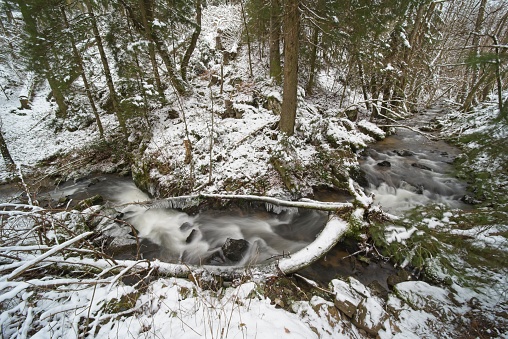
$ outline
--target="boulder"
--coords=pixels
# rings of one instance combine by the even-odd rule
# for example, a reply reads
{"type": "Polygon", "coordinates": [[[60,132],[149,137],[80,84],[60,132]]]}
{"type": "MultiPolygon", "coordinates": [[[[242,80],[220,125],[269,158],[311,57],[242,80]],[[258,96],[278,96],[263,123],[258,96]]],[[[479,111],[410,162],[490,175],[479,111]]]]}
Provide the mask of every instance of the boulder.
{"type": "Polygon", "coordinates": [[[225,243],[221,248],[224,256],[228,259],[234,262],[237,262],[243,259],[245,253],[250,246],[249,242],[243,239],[235,239],[227,238],[225,243]]]}
{"type": "Polygon", "coordinates": [[[385,161],[382,161],[378,163],[377,162],[377,166],[384,167],[391,167],[391,163],[389,161],[383,160],[385,161]]]}
{"type": "Polygon", "coordinates": [[[221,265],[225,263],[226,261],[226,259],[220,249],[219,249],[215,251],[212,254],[206,258],[205,261],[207,264],[214,265],[221,265]]]}
{"type": "Polygon", "coordinates": [[[271,92],[266,98],[266,103],[264,106],[267,110],[271,110],[275,115],[280,115],[282,106],[282,99],[279,93],[275,92],[271,92]]]}
{"type": "Polygon", "coordinates": [[[457,307],[459,302],[450,291],[440,287],[434,286],[422,281],[408,281],[400,283],[395,286],[394,291],[398,298],[402,300],[412,308],[415,310],[420,310],[424,312],[433,314],[437,319],[441,319],[443,321],[455,321],[458,316],[457,311],[458,311],[457,307]]]}
{"type": "Polygon", "coordinates": [[[414,153],[408,150],[394,150],[394,154],[395,152],[398,156],[405,157],[413,156],[414,154],[414,153]]]}
{"type": "Polygon", "coordinates": [[[389,317],[387,313],[383,308],[377,301],[376,298],[371,297],[365,298],[360,302],[354,315],[353,322],[357,327],[365,331],[371,335],[376,336],[381,329],[384,329],[384,325],[386,321],[389,317]]]}
{"type": "Polygon", "coordinates": [[[377,280],[373,280],[368,286],[372,294],[386,301],[388,298],[389,291],[377,280]]]}
{"type": "Polygon", "coordinates": [[[194,229],[193,228],[189,235],[186,239],[186,243],[190,243],[198,236],[199,232],[198,230],[194,229]]]}
{"type": "Polygon", "coordinates": [[[334,295],[335,293],[334,303],[337,308],[348,317],[351,318],[353,317],[362,299],[362,297],[354,290],[351,287],[347,282],[341,280],[335,279],[331,282],[334,295]]]}
{"type": "Polygon", "coordinates": [[[425,165],[418,163],[412,163],[411,166],[417,168],[430,171],[434,171],[431,168],[425,165]]]}
{"type": "Polygon", "coordinates": [[[398,283],[404,282],[410,280],[410,276],[408,272],[404,270],[400,270],[396,273],[398,274],[393,274],[387,277],[387,285],[391,288],[393,289],[395,285],[400,284],[398,283]]]}
{"type": "Polygon", "coordinates": [[[192,226],[189,222],[185,222],[179,227],[180,231],[185,232],[191,229],[192,227],[192,226]]]}
{"type": "Polygon", "coordinates": [[[353,122],[357,120],[359,115],[359,111],[357,107],[353,107],[348,109],[344,112],[348,120],[353,121],[353,122]]]}
{"type": "Polygon", "coordinates": [[[357,123],[358,130],[363,133],[375,139],[376,140],[382,140],[386,137],[386,133],[374,124],[366,120],[361,120],[361,121],[357,123]]]}

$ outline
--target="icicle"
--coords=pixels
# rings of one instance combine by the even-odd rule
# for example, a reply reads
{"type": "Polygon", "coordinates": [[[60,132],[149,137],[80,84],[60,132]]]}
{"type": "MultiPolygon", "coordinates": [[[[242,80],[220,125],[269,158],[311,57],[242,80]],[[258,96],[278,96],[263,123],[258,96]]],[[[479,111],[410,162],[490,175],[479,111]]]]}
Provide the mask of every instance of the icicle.
{"type": "Polygon", "coordinates": [[[286,207],[274,204],[267,202],[265,202],[265,209],[269,212],[276,213],[274,214],[279,214],[283,212],[288,212],[286,213],[294,214],[298,213],[298,208],[294,207],[286,207]]]}
{"type": "Polygon", "coordinates": [[[199,205],[200,201],[198,196],[192,195],[194,196],[184,196],[168,198],[167,199],[154,201],[149,205],[148,204],[148,209],[156,208],[165,209],[182,209],[191,207],[199,205]]]}

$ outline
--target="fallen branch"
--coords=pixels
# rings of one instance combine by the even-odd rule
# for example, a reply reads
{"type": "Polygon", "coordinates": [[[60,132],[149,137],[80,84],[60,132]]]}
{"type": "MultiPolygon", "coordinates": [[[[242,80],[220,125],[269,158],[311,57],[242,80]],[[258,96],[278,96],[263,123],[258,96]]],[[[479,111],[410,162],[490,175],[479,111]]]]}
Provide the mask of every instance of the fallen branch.
{"type": "Polygon", "coordinates": [[[239,141],[238,144],[238,145],[242,144],[248,139],[251,137],[253,137],[268,126],[272,129],[278,124],[278,121],[274,121],[276,122],[270,122],[266,124],[265,124],[252,132],[253,133],[250,133],[239,141]]]}
{"type": "Polygon", "coordinates": [[[5,277],[0,278],[0,281],[7,281],[12,280],[16,278],[24,272],[38,263],[60,251],[74,243],[79,241],[94,233],[92,232],[86,232],[57,246],[54,247],[50,250],[32,260],[27,262],[23,265],[14,270],[12,273],[5,277]]]}
{"type": "Polygon", "coordinates": [[[333,216],[322,231],[313,242],[288,258],[281,259],[278,263],[278,268],[285,274],[293,273],[303,268],[308,266],[319,259],[335,246],[349,228],[349,226],[347,222],[335,216],[333,216]]]}
{"type": "Polygon", "coordinates": [[[429,134],[418,130],[412,127],[405,125],[378,125],[378,127],[388,127],[401,128],[405,128],[422,135],[423,136],[429,140],[436,140],[436,138],[429,134]]]}
{"type": "Polygon", "coordinates": [[[168,198],[167,199],[152,201],[144,203],[146,205],[156,207],[165,207],[165,204],[170,205],[166,207],[171,208],[176,205],[183,204],[187,205],[196,204],[200,199],[205,198],[232,199],[238,199],[250,201],[258,201],[278,206],[287,207],[313,209],[327,211],[349,211],[353,209],[353,204],[348,202],[346,203],[340,203],[322,202],[306,199],[302,201],[293,201],[283,200],[278,198],[265,196],[247,195],[236,195],[214,194],[200,194],[198,195],[191,195],[168,198]]]}
{"type": "Polygon", "coordinates": [[[150,263],[148,260],[145,260],[141,261],[135,262],[124,269],[117,275],[112,279],[110,285],[108,289],[108,293],[109,292],[116,282],[129,271],[137,265],[141,263],[146,262],[150,265],[150,263]]]}

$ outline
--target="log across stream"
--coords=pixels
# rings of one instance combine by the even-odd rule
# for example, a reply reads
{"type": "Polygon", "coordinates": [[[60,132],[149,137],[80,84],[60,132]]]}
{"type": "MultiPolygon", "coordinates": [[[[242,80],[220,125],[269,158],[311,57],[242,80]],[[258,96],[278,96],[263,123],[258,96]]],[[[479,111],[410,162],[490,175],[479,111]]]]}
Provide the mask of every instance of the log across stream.
{"type": "Polygon", "coordinates": [[[256,265],[263,271],[281,271],[287,273],[296,271],[316,260],[337,244],[348,228],[348,224],[330,211],[352,212],[353,203],[330,203],[306,200],[298,202],[281,200],[274,198],[243,195],[239,196],[204,195],[188,196],[158,200],[152,200],[135,186],[130,179],[112,176],[100,176],[75,183],[69,182],[49,194],[52,200],[82,199],[99,194],[119,212],[115,217],[126,224],[111,223],[102,229],[108,234],[130,238],[128,224],[135,228],[138,241],[132,239],[131,244],[137,245],[134,251],[123,243],[118,246],[127,250],[113,250],[115,258],[124,260],[143,259],[161,261],[159,269],[168,270],[176,275],[183,275],[188,271],[204,267],[209,272],[230,275],[256,265]],[[209,208],[206,200],[215,201],[234,200],[237,202],[220,209],[209,208]]]}

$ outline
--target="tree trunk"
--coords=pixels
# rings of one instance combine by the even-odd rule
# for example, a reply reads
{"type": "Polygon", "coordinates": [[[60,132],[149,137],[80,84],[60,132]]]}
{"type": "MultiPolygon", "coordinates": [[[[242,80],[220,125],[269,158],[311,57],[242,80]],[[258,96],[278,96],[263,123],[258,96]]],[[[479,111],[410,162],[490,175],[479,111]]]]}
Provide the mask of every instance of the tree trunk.
{"type": "MultiPolygon", "coordinates": [[[[479,55],[480,33],[484,19],[487,0],[481,0],[475,24],[475,30],[472,39],[472,44],[474,48],[472,52],[475,57],[479,55]]],[[[477,81],[479,74],[479,70],[477,65],[473,65],[472,77],[471,84],[470,82],[472,88],[477,81]]]]}
{"type": "Polygon", "coordinates": [[[491,37],[493,40],[495,47],[496,62],[495,63],[495,71],[497,88],[498,100],[498,108],[499,106],[500,116],[503,111],[502,89],[502,82],[500,70],[501,66],[500,54],[499,49],[499,41],[497,37],[498,36],[492,35],[491,37]]]}
{"type": "Polygon", "coordinates": [[[383,85],[383,93],[382,106],[379,114],[383,117],[387,115],[387,112],[390,107],[389,108],[391,96],[392,82],[390,78],[388,78],[394,75],[388,75],[388,73],[385,77],[385,81],[383,85]]]}
{"type": "Polygon", "coordinates": [[[201,0],[196,0],[196,26],[194,31],[191,37],[191,41],[182,60],[180,67],[181,77],[185,81],[187,77],[187,68],[192,54],[196,47],[197,43],[201,31],[201,27],[202,7],[201,0]]]}
{"type": "MultiPolygon", "coordinates": [[[[185,81],[178,76],[176,72],[174,64],[167,50],[162,38],[158,35],[156,31],[151,30],[151,34],[149,38],[150,42],[154,43],[157,52],[162,59],[165,65],[173,87],[179,94],[186,94],[187,92],[185,81]]],[[[132,22],[136,29],[143,35],[144,29],[142,24],[137,20],[136,16],[133,12],[132,8],[123,0],[119,0],[122,5],[125,9],[131,19],[132,22]]]]}
{"type": "Polygon", "coordinates": [[[297,100],[298,74],[299,29],[300,17],[299,8],[299,0],[287,0],[284,6],[284,72],[283,95],[283,99],[281,111],[280,130],[288,135],[293,135],[295,123],[296,118],[297,100]]]}
{"type": "Polygon", "coordinates": [[[508,122],[508,97],[507,97],[503,104],[502,109],[500,112],[500,116],[499,114],[500,119],[504,119],[507,124],[508,122]]]}
{"type": "Polygon", "coordinates": [[[95,40],[99,52],[105,75],[108,88],[110,93],[110,97],[114,111],[117,116],[118,121],[123,133],[127,135],[127,131],[125,119],[119,107],[115,89],[111,74],[107,57],[104,48],[100,34],[98,29],[96,20],[90,0],[85,0],[85,4],[87,8],[88,13],[90,17],[95,40]]]}
{"type": "Polygon", "coordinates": [[[312,40],[311,53],[310,57],[309,78],[306,87],[306,95],[308,96],[312,95],[315,79],[315,74],[317,66],[317,56],[319,40],[319,30],[317,26],[314,27],[314,28],[312,40]]]}
{"type": "Polygon", "coordinates": [[[75,40],[71,33],[70,27],[64,7],[62,5],[61,11],[65,26],[68,32],[71,43],[74,56],[84,84],[86,94],[91,106],[94,115],[96,120],[97,126],[99,130],[100,138],[103,139],[104,137],[104,132],[103,128],[98,111],[96,107],[90,87],[88,81],[84,67],[83,61],[79,52],[76,46],[75,40]]]}
{"type": "Polygon", "coordinates": [[[469,111],[469,110],[473,104],[475,96],[475,95],[482,84],[486,83],[489,84],[495,81],[495,75],[494,75],[489,72],[485,72],[480,77],[477,82],[471,89],[468,94],[464,101],[464,103],[462,107],[461,106],[461,110],[465,112],[469,111]]]}
{"type": "MultiPolygon", "coordinates": [[[[141,11],[141,15],[143,23],[145,33],[145,37],[148,41],[152,40],[150,38],[152,29],[153,15],[153,4],[151,0],[139,0],[139,4],[141,11]]],[[[154,44],[151,41],[148,45],[150,60],[157,90],[162,98],[164,94],[157,63],[154,44]]]]}
{"type": "Polygon", "coordinates": [[[251,79],[253,76],[252,62],[251,53],[251,47],[250,36],[248,28],[246,16],[243,3],[243,0],[240,0],[241,9],[243,21],[247,39],[248,54],[249,66],[249,72],[251,79]]]}
{"type": "Polygon", "coordinates": [[[0,151],[5,162],[7,166],[12,165],[14,165],[14,162],[11,156],[4,138],[3,135],[3,131],[2,133],[1,128],[2,124],[0,120],[0,151]]]}
{"type": "Polygon", "coordinates": [[[269,52],[270,66],[270,77],[274,78],[275,82],[280,85],[282,82],[282,69],[281,65],[280,42],[280,28],[281,24],[280,19],[280,5],[279,0],[271,0],[270,13],[270,29],[269,42],[270,48],[269,52]]]}
{"type": "Polygon", "coordinates": [[[183,79],[179,78],[176,73],[174,64],[164,44],[160,38],[156,33],[152,32],[152,41],[154,42],[158,52],[162,59],[166,67],[166,69],[171,81],[171,83],[175,90],[181,95],[186,94],[187,90],[183,79]]]}
{"type": "Polygon", "coordinates": [[[67,110],[68,108],[65,102],[65,98],[60,88],[59,80],[56,80],[54,76],[50,66],[46,59],[43,62],[46,72],[46,78],[50,86],[52,92],[52,96],[54,97],[58,107],[58,111],[56,113],[57,118],[65,119],[67,116],[67,110]]]}
{"type": "Polygon", "coordinates": [[[362,61],[359,54],[358,54],[356,60],[357,58],[357,64],[359,77],[361,84],[362,91],[365,104],[367,111],[371,111],[371,106],[369,102],[369,97],[367,85],[365,79],[362,61]]]}
{"type": "MultiPolygon", "coordinates": [[[[56,113],[57,118],[61,118],[64,119],[67,115],[67,106],[65,102],[65,98],[60,88],[59,82],[54,76],[50,65],[47,59],[43,56],[41,61],[44,70],[45,76],[50,86],[52,93],[52,95],[55,99],[58,107],[58,111],[56,113]]],[[[25,1],[18,0],[19,7],[25,22],[25,29],[33,43],[38,42],[40,38],[35,18],[33,17],[31,9],[27,5],[25,1]]]]}

